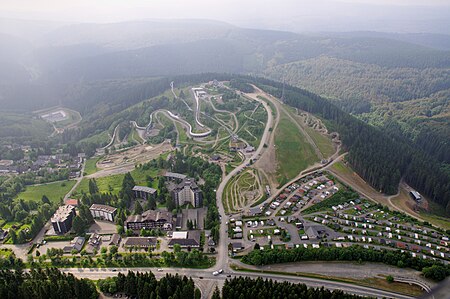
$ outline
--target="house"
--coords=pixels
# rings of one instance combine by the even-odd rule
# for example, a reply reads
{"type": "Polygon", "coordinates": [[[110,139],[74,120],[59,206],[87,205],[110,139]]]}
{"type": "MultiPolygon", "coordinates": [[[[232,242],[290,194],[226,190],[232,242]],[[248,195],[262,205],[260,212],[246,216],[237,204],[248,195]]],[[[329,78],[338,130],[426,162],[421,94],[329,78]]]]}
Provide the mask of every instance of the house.
{"type": "Polygon", "coordinates": [[[152,229],[159,228],[165,230],[171,230],[173,223],[173,218],[172,213],[166,211],[154,210],[149,210],[140,215],[130,215],[125,222],[126,229],[136,230],[147,229],[152,229]]]}
{"type": "Polygon", "coordinates": [[[124,243],[124,247],[136,247],[145,249],[152,248],[156,248],[157,242],[157,238],[153,237],[128,237],[124,243]]]}
{"type": "Polygon", "coordinates": [[[250,208],[249,211],[249,216],[257,216],[261,215],[262,212],[260,207],[252,207],[254,208],[250,208]]]}
{"type": "Polygon", "coordinates": [[[238,242],[234,242],[233,244],[232,242],[232,252],[235,253],[240,251],[244,249],[244,247],[242,243],[238,242]]]}
{"type": "Polygon", "coordinates": [[[85,242],[85,238],[83,237],[76,237],[71,241],[70,245],[64,247],[63,249],[64,253],[70,253],[74,250],[78,252],[80,252],[85,242]]]}
{"type": "Polygon", "coordinates": [[[93,217],[96,218],[109,221],[114,222],[114,218],[116,214],[117,209],[113,207],[105,205],[97,204],[93,204],[89,209],[93,217]]]}
{"type": "Polygon", "coordinates": [[[175,244],[178,244],[183,249],[199,248],[200,246],[200,231],[185,231],[181,232],[173,232],[171,240],[167,243],[169,248],[173,248],[175,244]]]}
{"type": "Polygon", "coordinates": [[[100,234],[95,233],[91,234],[91,235],[89,239],[88,244],[95,248],[98,248],[99,244],[100,246],[101,240],[101,236],[99,235],[100,234]]]}
{"type": "Polygon", "coordinates": [[[65,206],[60,206],[53,216],[52,215],[51,221],[54,231],[58,234],[64,234],[68,232],[69,232],[72,227],[72,220],[75,215],[76,217],[75,207],[71,205],[63,205],[65,206]]]}
{"type": "Polygon", "coordinates": [[[194,178],[185,178],[182,182],[178,184],[175,188],[171,190],[172,197],[178,207],[186,204],[190,204],[196,208],[202,206],[202,198],[203,200],[202,192],[195,182],[194,178]]]}
{"type": "Polygon", "coordinates": [[[132,190],[134,193],[135,198],[139,198],[147,200],[150,198],[155,198],[157,191],[156,189],[144,186],[134,186],[132,190]]]}
{"type": "Polygon", "coordinates": [[[118,234],[116,233],[112,235],[109,245],[112,246],[112,245],[116,246],[120,246],[119,245],[121,241],[121,236],[118,234]]]}
{"type": "Polygon", "coordinates": [[[305,231],[306,235],[310,238],[308,239],[319,239],[321,235],[323,232],[324,231],[320,230],[318,226],[309,226],[305,231]]]}

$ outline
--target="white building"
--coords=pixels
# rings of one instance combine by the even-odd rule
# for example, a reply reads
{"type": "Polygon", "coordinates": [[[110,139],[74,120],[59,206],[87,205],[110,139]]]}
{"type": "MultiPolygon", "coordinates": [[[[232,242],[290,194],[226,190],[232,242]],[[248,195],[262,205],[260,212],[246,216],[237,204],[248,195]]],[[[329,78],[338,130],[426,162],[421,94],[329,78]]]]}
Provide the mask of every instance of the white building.
{"type": "Polygon", "coordinates": [[[105,205],[95,204],[94,204],[90,207],[90,211],[93,217],[96,218],[113,222],[116,214],[117,209],[113,207],[105,205]]]}

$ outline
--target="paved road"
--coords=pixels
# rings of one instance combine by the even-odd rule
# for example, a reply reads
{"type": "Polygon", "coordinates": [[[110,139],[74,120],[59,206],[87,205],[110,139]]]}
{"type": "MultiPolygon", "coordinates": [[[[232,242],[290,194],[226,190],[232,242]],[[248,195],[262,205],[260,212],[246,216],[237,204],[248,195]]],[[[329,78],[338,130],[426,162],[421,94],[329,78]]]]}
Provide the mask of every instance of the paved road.
{"type": "MultiPolygon", "coordinates": [[[[200,283],[200,281],[215,281],[222,285],[228,274],[232,277],[247,277],[256,278],[260,277],[280,281],[286,281],[294,283],[303,283],[311,287],[324,287],[331,290],[338,289],[346,292],[364,296],[385,297],[390,297],[403,299],[414,298],[410,296],[395,293],[351,284],[306,277],[298,277],[285,275],[264,273],[242,273],[231,271],[226,271],[222,274],[217,276],[212,276],[212,271],[207,269],[203,270],[179,268],[180,269],[164,268],[162,272],[158,272],[155,268],[117,268],[115,272],[110,269],[105,268],[99,269],[89,269],[72,268],[68,269],[61,269],[62,272],[71,273],[77,277],[82,278],[87,278],[97,280],[117,275],[119,273],[125,274],[129,271],[134,271],[145,272],[152,271],[158,279],[169,273],[174,274],[185,275],[193,278],[197,285],[203,287],[206,283],[200,283]]],[[[206,293],[210,294],[210,292],[204,292],[203,298],[209,297],[206,293]]]]}
{"type": "Polygon", "coordinates": [[[222,219],[220,229],[220,239],[218,247],[218,254],[216,267],[219,269],[221,268],[225,270],[229,270],[228,259],[228,240],[227,227],[226,222],[230,221],[225,213],[225,212],[222,200],[223,193],[226,185],[231,178],[238,173],[244,169],[251,159],[255,160],[263,150],[264,146],[270,136],[270,129],[273,124],[273,116],[271,108],[266,102],[259,99],[256,96],[251,98],[261,103],[264,107],[268,113],[268,120],[262,136],[260,144],[256,150],[251,156],[246,159],[238,166],[229,173],[221,182],[216,192],[216,196],[217,204],[220,215],[222,215],[222,219]]]}

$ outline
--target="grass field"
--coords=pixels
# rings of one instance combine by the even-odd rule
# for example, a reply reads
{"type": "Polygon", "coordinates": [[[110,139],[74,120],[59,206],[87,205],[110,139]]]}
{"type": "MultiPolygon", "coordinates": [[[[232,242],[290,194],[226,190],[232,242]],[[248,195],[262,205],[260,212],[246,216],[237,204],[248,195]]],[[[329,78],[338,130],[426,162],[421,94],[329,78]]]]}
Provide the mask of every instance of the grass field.
{"type": "Polygon", "coordinates": [[[308,134],[313,140],[325,158],[329,157],[335,153],[335,148],[334,150],[333,144],[330,138],[328,138],[312,128],[308,127],[305,127],[305,129],[308,134]]]}
{"type": "Polygon", "coordinates": [[[288,118],[286,114],[281,113],[280,120],[275,133],[276,156],[278,163],[277,177],[280,182],[284,178],[291,179],[318,160],[313,148],[307,141],[305,137],[301,133],[296,125],[288,118]]]}
{"type": "Polygon", "coordinates": [[[183,143],[184,144],[188,142],[188,137],[186,132],[181,124],[177,122],[175,122],[176,128],[178,133],[179,143],[183,143]]]}
{"type": "Polygon", "coordinates": [[[57,182],[45,184],[41,185],[27,186],[25,191],[20,193],[15,197],[18,199],[30,200],[40,202],[43,195],[45,195],[53,202],[59,202],[60,198],[63,198],[70,190],[75,184],[75,180],[70,180],[72,181],[57,182]]]}
{"type": "MultiPolygon", "coordinates": [[[[121,189],[124,174],[119,174],[98,178],[96,180],[99,191],[103,193],[106,192],[110,192],[116,194],[118,194],[121,189]]],[[[158,169],[151,169],[146,171],[139,169],[134,169],[131,174],[137,185],[147,186],[146,177],[148,175],[155,179],[152,187],[156,189],[158,185],[158,169]]],[[[73,195],[75,197],[80,197],[82,192],[89,193],[89,180],[84,178],[76,189],[73,195]]]]}
{"type": "Polygon", "coordinates": [[[101,157],[93,157],[86,160],[85,171],[84,170],[85,175],[89,175],[94,173],[98,171],[98,169],[96,166],[96,164],[101,157]]]}
{"type": "Polygon", "coordinates": [[[343,164],[345,163],[341,162],[337,162],[332,165],[331,168],[337,172],[343,174],[351,174],[354,172],[347,166],[343,164]]]}

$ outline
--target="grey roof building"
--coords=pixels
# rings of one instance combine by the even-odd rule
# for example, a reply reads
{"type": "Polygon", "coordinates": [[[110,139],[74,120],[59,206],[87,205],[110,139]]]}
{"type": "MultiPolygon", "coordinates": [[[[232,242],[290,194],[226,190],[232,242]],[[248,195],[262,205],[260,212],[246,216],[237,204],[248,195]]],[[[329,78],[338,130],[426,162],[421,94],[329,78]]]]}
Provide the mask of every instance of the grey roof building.
{"type": "Polygon", "coordinates": [[[181,206],[187,204],[192,204],[192,206],[197,208],[202,206],[202,192],[198,186],[193,178],[186,178],[180,183],[171,191],[173,200],[174,200],[177,206],[181,206]]]}
{"type": "Polygon", "coordinates": [[[75,208],[74,206],[70,205],[62,205],[64,206],[60,206],[51,219],[51,222],[54,229],[55,233],[60,234],[64,234],[70,231],[70,230],[72,226],[72,220],[75,215],[76,215],[75,208]]]}
{"type": "Polygon", "coordinates": [[[150,198],[151,197],[155,197],[157,193],[157,191],[156,189],[144,186],[134,186],[132,190],[133,191],[134,191],[135,198],[141,198],[146,200],[150,198]]]}

